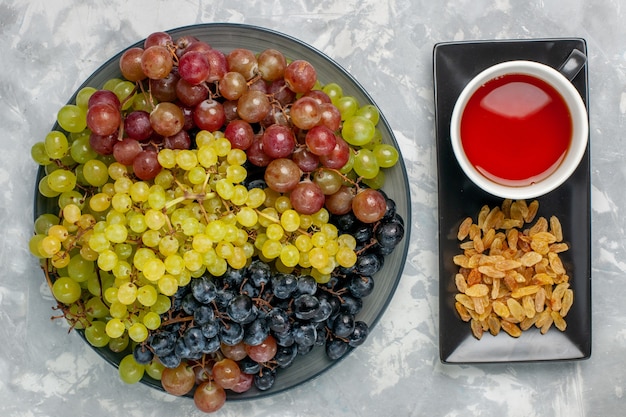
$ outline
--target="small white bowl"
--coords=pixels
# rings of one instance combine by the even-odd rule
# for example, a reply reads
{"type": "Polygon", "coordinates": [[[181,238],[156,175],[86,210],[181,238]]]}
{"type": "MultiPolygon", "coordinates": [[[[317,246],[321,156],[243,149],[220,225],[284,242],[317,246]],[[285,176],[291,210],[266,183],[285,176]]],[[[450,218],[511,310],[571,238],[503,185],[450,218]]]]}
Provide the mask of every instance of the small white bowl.
{"type": "Polygon", "coordinates": [[[529,61],[509,61],[492,66],[480,73],[469,82],[463,90],[457,100],[452,113],[450,131],[453,150],[462,169],[472,182],[488,193],[504,198],[519,199],[530,199],[546,194],[563,184],[572,174],[578,166],[587,148],[589,130],[588,114],[584,103],[579,93],[570,81],[556,69],[540,63],[529,61]],[[462,146],[460,129],[463,112],[469,100],[478,89],[490,80],[509,74],[523,74],[535,77],[549,84],[562,96],[569,110],[572,120],[572,131],[571,144],[558,168],[545,178],[529,185],[515,186],[502,184],[489,179],[479,172],[468,159],[462,146]]]}

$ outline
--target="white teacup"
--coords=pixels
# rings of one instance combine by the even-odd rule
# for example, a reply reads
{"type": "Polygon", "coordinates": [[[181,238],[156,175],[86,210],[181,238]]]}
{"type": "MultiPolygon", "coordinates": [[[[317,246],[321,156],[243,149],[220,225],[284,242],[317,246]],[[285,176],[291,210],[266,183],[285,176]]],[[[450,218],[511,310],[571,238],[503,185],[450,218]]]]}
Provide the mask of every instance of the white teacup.
{"type": "Polygon", "coordinates": [[[457,160],[468,178],[486,192],[503,198],[520,199],[534,198],[548,193],[563,184],[577,168],[587,148],[589,128],[587,110],[579,93],[567,77],[556,69],[540,63],[529,61],[509,61],[492,66],[475,76],[465,87],[458,98],[452,114],[450,130],[452,145],[457,160]]]}

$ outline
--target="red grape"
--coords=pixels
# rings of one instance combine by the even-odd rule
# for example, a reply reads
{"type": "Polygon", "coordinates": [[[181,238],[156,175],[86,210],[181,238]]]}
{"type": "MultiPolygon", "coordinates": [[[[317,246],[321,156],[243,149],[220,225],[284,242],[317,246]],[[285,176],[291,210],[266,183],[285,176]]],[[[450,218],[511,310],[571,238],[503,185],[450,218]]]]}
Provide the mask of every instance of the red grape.
{"type": "Polygon", "coordinates": [[[209,62],[210,72],[206,80],[208,82],[214,82],[222,79],[228,70],[228,66],[226,58],[224,54],[220,51],[216,49],[212,49],[205,53],[209,62]]]}
{"type": "Polygon", "coordinates": [[[307,147],[313,154],[320,155],[327,155],[331,153],[335,147],[337,142],[335,133],[328,127],[322,125],[311,128],[306,134],[305,139],[307,147]]]}
{"type": "Polygon", "coordinates": [[[234,148],[245,150],[249,148],[252,144],[254,139],[254,132],[250,124],[243,120],[232,120],[226,127],[224,131],[224,136],[231,142],[231,146],[234,148]]]}
{"type": "Polygon", "coordinates": [[[298,166],[292,160],[284,158],[279,158],[271,161],[267,166],[264,175],[265,181],[270,188],[280,193],[284,193],[293,190],[300,181],[301,172],[298,166]]]}
{"type": "Polygon", "coordinates": [[[236,48],[226,55],[229,70],[237,72],[244,76],[246,80],[253,78],[256,74],[258,70],[258,63],[255,54],[250,50],[242,48],[236,48]]]}
{"type": "Polygon", "coordinates": [[[146,78],[146,75],[143,71],[141,64],[141,58],[143,53],[143,49],[138,47],[134,47],[125,51],[122,55],[119,62],[120,70],[124,78],[125,78],[129,81],[135,82],[140,81],[146,78]]]}
{"type": "Polygon", "coordinates": [[[115,108],[120,109],[121,105],[120,101],[116,94],[109,90],[97,90],[89,97],[88,104],[88,108],[98,104],[107,104],[115,108]]]}
{"type": "Polygon", "coordinates": [[[183,113],[180,107],[173,103],[167,102],[162,102],[157,104],[150,114],[150,122],[155,132],[165,137],[174,135],[181,130],[185,122],[183,113]]]}
{"type": "Polygon", "coordinates": [[[265,340],[258,345],[253,346],[249,345],[245,345],[245,350],[250,358],[255,361],[259,363],[264,363],[269,361],[274,358],[277,351],[277,343],[273,336],[269,335],[265,340]]]}
{"type": "Polygon", "coordinates": [[[248,90],[248,86],[245,79],[241,74],[237,72],[232,71],[224,74],[222,78],[219,83],[219,92],[225,99],[230,100],[237,100],[248,90]]]}
{"type": "Polygon", "coordinates": [[[154,45],[158,45],[165,46],[173,42],[171,35],[165,32],[153,32],[145,39],[144,44],[144,50],[154,45]]]}
{"type": "Polygon", "coordinates": [[[330,213],[336,215],[340,215],[349,213],[352,209],[352,201],[354,197],[354,189],[348,186],[342,185],[338,191],[333,194],[326,196],[325,202],[325,206],[330,213]]]}
{"type": "Polygon", "coordinates": [[[324,206],[325,197],[319,186],[315,183],[308,180],[298,183],[293,189],[290,194],[290,199],[292,207],[300,214],[310,215],[316,213],[324,206]]]}
{"type": "Polygon", "coordinates": [[[161,170],[161,166],[157,158],[157,154],[156,150],[150,149],[146,149],[139,153],[136,157],[133,162],[133,169],[135,174],[139,179],[144,180],[150,180],[154,178],[161,170]]]}
{"type": "Polygon", "coordinates": [[[92,132],[104,136],[115,133],[119,128],[122,121],[122,116],[118,108],[106,103],[93,104],[88,109],[86,118],[87,122],[87,125],[92,132]]]}
{"type": "Polygon", "coordinates": [[[154,45],[145,49],[141,58],[141,62],[143,71],[150,79],[156,79],[165,78],[171,71],[173,67],[173,61],[172,56],[167,47],[160,45],[154,45]]]}
{"type": "Polygon", "coordinates": [[[340,169],[348,162],[350,155],[350,148],[348,144],[340,137],[336,135],[336,144],[333,150],[329,154],[320,156],[320,161],[322,165],[328,168],[335,169],[340,169]]]}
{"type": "Polygon", "coordinates": [[[127,114],[124,120],[124,131],[130,138],[141,141],[148,139],[153,132],[148,112],[141,110],[136,110],[127,114]]]}
{"type": "Polygon", "coordinates": [[[261,138],[257,134],[254,138],[250,146],[246,151],[248,161],[252,164],[259,167],[265,167],[274,159],[267,155],[263,150],[262,142],[261,138]]]}
{"type": "Polygon", "coordinates": [[[177,99],[176,88],[177,84],[181,77],[175,72],[170,72],[166,77],[159,79],[153,79],[149,80],[149,85],[151,94],[158,102],[173,101],[177,99]]]}
{"type": "Polygon", "coordinates": [[[176,96],[181,102],[187,106],[192,107],[197,105],[208,97],[208,90],[204,85],[200,84],[192,84],[184,79],[180,79],[176,84],[175,88],[175,92],[176,96]]]}
{"type": "Polygon", "coordinates": [[[341,114],[339,110],[336,106],[331,103],[322,103],[320,106],[320,111],[321,115],[319,124],[327,127],[335,132],[340,128],[341,122],[341,114]]]}
{"type": "Polygon", "coordinates": [[[269,112],[271,107],[268,97],[264,92],[256,90],[249,90],[242,95],[238,100],[237,107],[237,112],[239,117],[251,123],[257,123],[264,119],[269,112]]]}
{"type": "Polygon", "coordinates": [[[319,167],[319,157],[311,152],[310,150],[305,147],[298,147],[294,152],[291,157],[291,158],[298,166],[303,172],[312,172],[319,167]]]}
{"type": "Polygon", "coordinates": [[[182,396],[190,392],[196,384],[196,376],[194,370],[186,364],[182,363],[177,368],[164,368],[161,377],[161,384],[165,391],[173,395],[182,396]]]}
{"type": "Polygon", "coordinates": [[[113,149],[114,145],[118,142],[118,136],[117,132],[109,135],[99,135],[92,132],[90,136],[89,142],[92,149],[96,152],[101,155],[109,155],[113,153],[113,149]]]}
{"type": "Polygon", "coordinates": [[[272,82],[269,86],[269,92],[275,100],[283,106],[292,103],[296,97],[296,93],[289,89],[286,84],[284,79],[280,78],[272,82]]]}
{"type": "Polygon", "coordinates": [[[317,79],[316,71],[312,64],[304,60],[294,60],[286,67],[284,77],[287,86],[293,91],[297,93],[305,93],[313,88],[317,79]]]}
{"type": "Polygon", "coordinates": [[[352,211],[359,220],[365,223],[373,223],[381,219],[385,214],[387,206],[385,197],[378,191],[373,189],[368,188],[362,190],[356,194],[352,201],[352,211]]]}
{"type": "Polygon", "coordinates": [[[210,98],[199,103],[193,110],[193,121],[198,128],[212,132],[219,130],[224,125],[226,118],[222,104],[210,98]]]}
{"type": "Polygon", "coordinates": [[[273,158],[284,158],[288,157],[293,153],[295,146],[295,138],[291,129],[286,126],[276,124],[268,127],[264,132],[262,138],[263,151],[269,156],[273,158]]]}
{"type": "Polygon", "coordinates": [[[242,393],[247,391],[252,387],[254,380],[254,375],[241,372],[239,380],[235,386],[231,388],[232,391],[238,393],[242,393]]]}
{"type": "Polygon", "coordinates": [[[163,144],[164,148],[173,149],[190,149],[191,143],[191,139],[187,131],[183,130],[172,136],[165,137],[163,140],[163,144]]]}
{"type": "Polygon", "coordinates": [[[131,138],[127,138],[121,141],[116,141],[113,147],[113,154],[116,160],[117,161],[125,165],[132,165],[134,160],[137,156],[143,150],[141,144],[136,140],[131,138]]]}
{"type": "Polygon", "coordinates": [[[222,387],[222,388],[229,389],[235,386],[239,381],[241,371],[236,361],[228,358],[223,359],[218,361],[213,365],[212,374],[214,381],[222,387]]]}
{"type": "MultiPolygon", "coordinates": [[[[180,57],[178,65],[178,72],[181,78],[193,85],[198,84],[206,80],[210,73],[210,65],[207,58],[203,52],[194,50],[195,51],[188,51],[180,57]]],[[[200,43],[195,44],[200,46],[200,43]]]]}
{"type": "Polygon", "coordinates": [[[282,78],[287,64],[284,56],[281,52],[274,49],[267,49],[260,53],[257,59],[259,72],[265,81],[273,81],[282,78]]]}
{"type": "Polygon", "coordinates": [[[290,112],[292,123],[299,128],[305,130],[311,129],[319,123],[321,116],[320,106],[314,98],[304,96],[295,101],[292,105],[290,112]]]}
{"type": "Polygon", "coordinates": [[[199,410],[206,413],[211,413],[217,411],[225,404],[226,398],[226,393],[224,389],[212,381],[208,381],[199,385],[194,393],[194,403],[199,410]]]}

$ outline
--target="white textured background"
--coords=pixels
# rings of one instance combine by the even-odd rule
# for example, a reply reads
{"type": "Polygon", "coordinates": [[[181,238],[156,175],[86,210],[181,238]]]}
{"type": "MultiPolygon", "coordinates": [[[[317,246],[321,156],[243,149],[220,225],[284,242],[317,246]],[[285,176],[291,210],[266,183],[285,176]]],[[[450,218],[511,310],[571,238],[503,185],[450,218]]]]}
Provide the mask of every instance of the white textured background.
{"type": "Polygon", "coordinates": [[[514,417],[555,416],[622,416],[626,399],[626,251],[623,233],[626,217],[626,168],[623,136],[626,129],[626,0],[462,0],[453,2],[426,0],[259,1],[255,0],[174,1],[170,0],[103,0],[96,2],[61,0],[1,0],[0,5],[0,221],[3,244],[0,248],[0,414],[7,417],[74,416],[200,416],[190,400],[175,398],[141,385],[125,386],[110,366],[59,322],[50,322],[52,300],[36,261],[28,254],[27,243],[32,231],[32,206],[36,168],[29,155],[31,144],[42,139],[53,124],[57,110],[92,72],[118,51],[154,32],[197,23],[234,22],[267,27],[297,37],[326,53],[351,72],[372,95],[393,128],[402,149],[411,182],[413,215],[408,263],[393,302],[366,343],[329,372],[293,390],[266,399],[226,404],[219,416],[491,416],[514,417]],[[552,37],[579,36],[588,41],[592,162],[593,252],[593,352],[591,360],[569,363],[466,366],[442,366],[438,359],[437,188],[432,75],[432,47],[437,42],[455,40],[552,37]]]}

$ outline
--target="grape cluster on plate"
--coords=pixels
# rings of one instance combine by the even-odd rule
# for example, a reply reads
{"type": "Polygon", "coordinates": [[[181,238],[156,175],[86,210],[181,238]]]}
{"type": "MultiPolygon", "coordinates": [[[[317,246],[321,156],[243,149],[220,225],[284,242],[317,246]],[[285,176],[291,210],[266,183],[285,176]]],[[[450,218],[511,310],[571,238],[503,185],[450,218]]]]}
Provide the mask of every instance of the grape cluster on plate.
{"type": "Polygon", "coordinates": [[[241,48],[225,53],[190,35],[175,39],[161,31],[147,37],[143,46],[126,49],[119,62],[121,78],[111,79],[98,88],[88,85],[77,92],[75,102],[63,106],[57,115],[58,128],[32,147],[32,158],[44,168],[37,188],[42,196],[57,201],[58,212],[41,214],[35,221],[35,231],[29,250],[42,261],[47,281],[64,317],[95,347],[105,347],[125,355],[118,365],[121,378],[128,383],[138,382],[147,374],[172,394],[193,396],[198,408],[211,413],[224,405],[227,390],[237,393],[271,388],[278,374],[316,346],[324,346],[330,360],[341,358],[350,348],[362,344],[368,334],[368,325],[357,318],[365,297],[374,290],[374,276],[404,235],[404,221],[395,211],[395,202],[382,191],[385,169],[396,165],[399,155],[394,146],[382,143],[376,106],[360,104],[334,83],[320,84],[314,66],[302,59],[288,60],[279,50],[267,49],[258,53],[241,48]]]}

